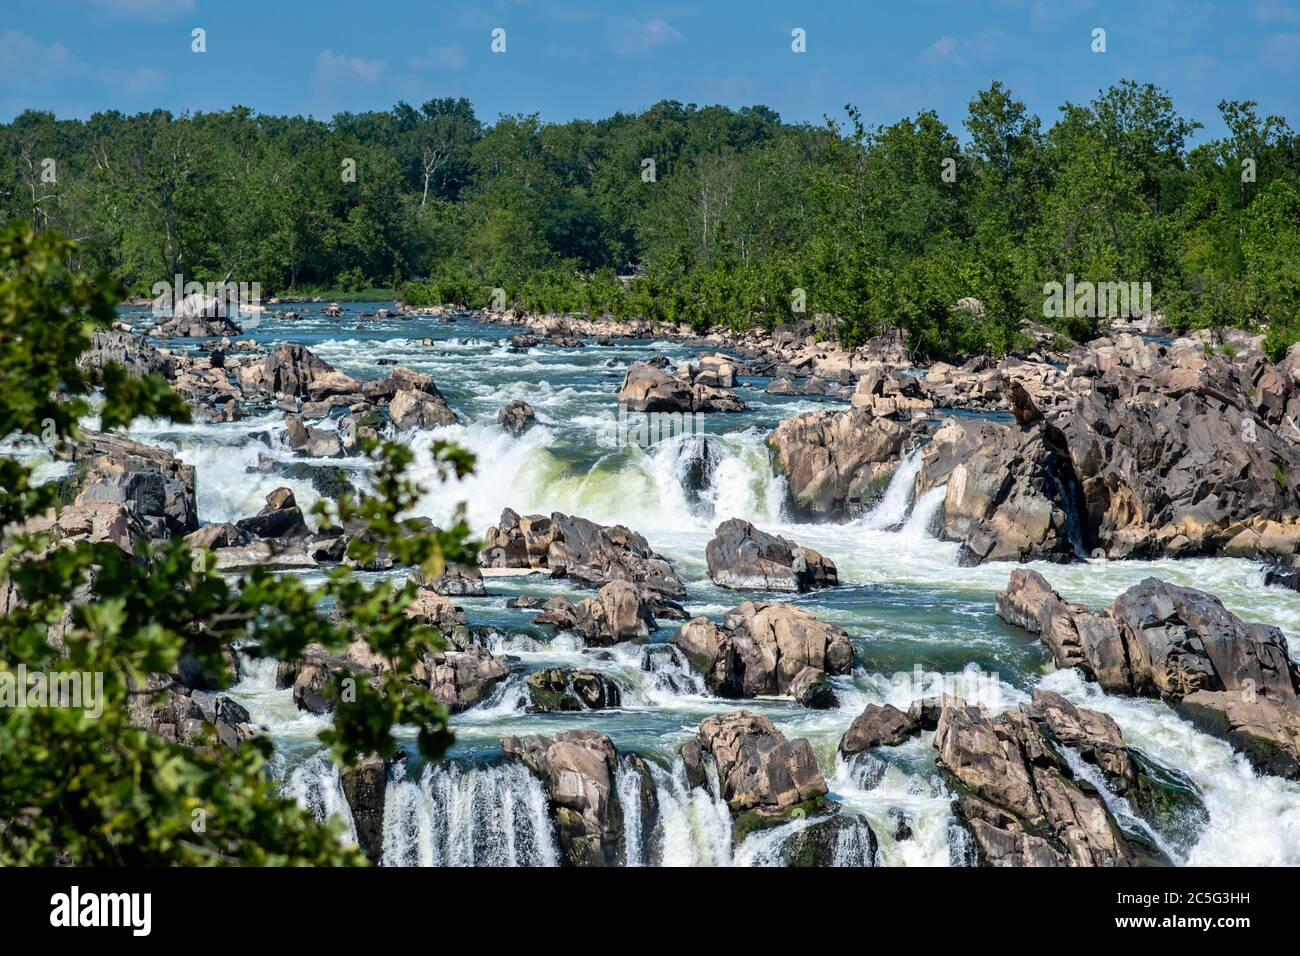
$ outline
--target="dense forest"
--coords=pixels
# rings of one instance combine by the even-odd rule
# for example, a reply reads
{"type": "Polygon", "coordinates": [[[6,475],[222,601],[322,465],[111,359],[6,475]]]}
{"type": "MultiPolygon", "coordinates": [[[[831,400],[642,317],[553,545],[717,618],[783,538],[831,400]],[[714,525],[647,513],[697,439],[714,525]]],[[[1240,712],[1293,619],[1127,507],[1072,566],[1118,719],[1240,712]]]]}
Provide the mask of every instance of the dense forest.
{"type": "MultiPolygon", "coordinates": [[[[1156,307],[1175,328],[1229,325],[1264,330],[1275,354],[1300,335],[1300,139],[1281,117],[1261,117],[1252,102],[1221,103],[1228,138],[1188,146],[1200,123],[1181,116],[1159,88],[1124,82],[1085,105],[1067,103],[1048,127],[998,82],[972,99],[960,132],[927,111],[884,127],[867,127],[854,107],[823,125],[791,125],[763,106],[734,110],[663,101],[642,113],[548,125],[534,115],[506,115],[486,124],[465,99],[441,99],[382,112],[336,115],[331,121],[258,115],[248,108],[194,115],[100,113],[83,122],[28,111],[0,128],[0,220],[19,219],[77,240],[73,269],[107,269],[137,294],[181,272],[187,280],[259,282],[264,295],[399,287],[407,303],[485,305],[496,287],[523,309],[634,315],[734,328],[787,321],[799,312],[835,316],[825,329],[850,345],[899,324],[922,356],[953,359],[1015,347],[1023,319],[1043,320],[1045,282],[1150,282],[1156,307]],[[988,308],[981,321],[952,305],[971,295],[988,308]]],[[[1063,316],[1046,323],[1075,338],[1097,333],[1105,319],[1063,316]]]]}

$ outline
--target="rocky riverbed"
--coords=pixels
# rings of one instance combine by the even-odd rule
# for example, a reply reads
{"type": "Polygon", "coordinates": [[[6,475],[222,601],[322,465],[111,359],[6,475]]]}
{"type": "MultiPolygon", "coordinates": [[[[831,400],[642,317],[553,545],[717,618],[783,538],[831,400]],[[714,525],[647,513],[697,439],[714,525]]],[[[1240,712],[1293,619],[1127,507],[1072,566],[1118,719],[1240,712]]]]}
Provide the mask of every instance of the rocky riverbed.
{"type": "MultiPolygon", "coordinates": [[[[1127,331],[1084,345],[1038,334],[1032,351],[997,362],[918,366],[901,339],[887,335],[850,352],[818,341],[816,322],[739,335],[587,319],[305,303],[207,327],[201,319],[161,326],[129,307],[83,359],[163,373],[196,409],[194,426],[139,422],[127,438],[93,433],[71,456],[40,462],[42,476],[61,483],[63,533],[119,542],[185,536],[231,573],[260,562],[309,579],[344,560],[353,529],[317,527],[310,504],[368,482],[358,440],[382,433],[409,443],[428,492],[416,515],[441,525],[461,501],[484,546],[479,562],[427,582],[411,612],[443,629],[446,647],[427,661],[423,678],[453,713],[457,742],[444,762],[330,768],[314,735],[331,719],[320,688],[338,675],[375,672],[363,645],[278,667],[244,658],[238,685],[215,692],[193,674],[138,721],[179,741],[201,723],[215,724],[224,746],[267,733],[284,786],[318,814],[338,815],[370,858],[389,865],[1091,865],[1300,863],[1300,685],[1293,642],[1300,638],[1300,351],[1272,365],[1249,336],[1143,337],[1127,331]],[[475,474],[445,487],[434,482],[430,443],[450,438],[479,456],[475,474]],[[643,412],[673,427],[642,443],[643,412]]],[[[383,551],[356,570],[374,576],[410,574],[383,551]]]]}

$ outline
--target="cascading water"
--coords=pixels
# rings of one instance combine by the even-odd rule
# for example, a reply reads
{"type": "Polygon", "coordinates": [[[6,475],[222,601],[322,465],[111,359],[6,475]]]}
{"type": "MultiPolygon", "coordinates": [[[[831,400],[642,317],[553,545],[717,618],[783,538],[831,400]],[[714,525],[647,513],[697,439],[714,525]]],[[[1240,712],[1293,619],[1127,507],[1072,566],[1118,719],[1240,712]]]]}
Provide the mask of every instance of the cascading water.
{"type": "Polygon", "coordinates": [[[357,834],[352,813],[343,791],[338,767],[329,760],[327,754],[317,753],[291,771],[283,789],[319,820],[334,818],[340,820],[344,826],[344,842],[356,844],[357,834]]]}
{"type": "MultiPolygon", "coordinates": [[[[931,734],[846,763],[836,757],[838,738],[867,701],[905,707],[918,693],[888,677],[920,662],[952,679],[950,691],[997,708],[1017,705],[1039,683],[1116,718],[1127,742],[1191,779],[1203,795],[1208,822],[1176,837],[1160,833],[1181,863],[1300,865],[1300,783],[1258,775],[1228,745],[1197,730],[1160,702],[1105,695],[1070,671],[1050,672],[1040,643],[1011,636],[993,614],[993,592],[1006,586],[1007,565],[959,566],[956,544],[935,537],[947,488],[915,493],[921,453],[904,457],[871,511],[846,524],[802,524],[786,511],[787,485],[771,468],[766,437],[777,421],[827,405],[743,390],[748,412],[707,417],[708,434],[681,435],[644,448],[617,444],[617,389],[625,368],[657,349],[675,364],[695,357],[691,346],[665,341],[561,350],[544,342],[518,355],[504,345],[510,330],[463,320],[451,325],[418,319],[388,323],[358,316],[350,303],[342,321],[313,316],[292,327],[317,354],[355,377],[381,375],[380,359],[431,374],[465,423],[400,436],[416,453],[411,476],[428,490],[416,511],[443,524],[464,501],[471,526],[481,534],[507,506],[523,514],[559,511],[634,529],[671,562],[687,587],[686,610],[714,618],[743,601],[791,598],[721,589],[710,581],[703,553],[718,523],[733,516],[817,550],[837,563],[842,587],[795,597],[800,606],[847,629],[859,652],[856,672],[833,678],[841,707],[811,712],[790,701],[725,701],[710,696],[701,677],[665,639],[678,622],[663,620],[648,644],[593,648],[572,634],[551,634],[530,622],[534,611],[508,608],[510,596],[591,595],[567,579],[486,577],[488,596],[455,598],[473,623],[489,628],[484,644],[516,671],[476,706],[452,716],[454,760],[423,767],[416,778],[393,781],[387,792],[384,859],[390,865],[552,865],[560,859],[542,784],[518,764],[497,763],[501,736],[585,728],[609,735],[621,754],[640,753],[649,765],[660,811],[654,821],[639,819],[630,775],[621,767],[615,787],[628,810],[625,852],[632,864],[729,865],[776,860],[782,833],[760,833],[733,847],[732,820],[711,767],[708,787],[689,789],[678,751],[707,715],[743,707],[767,714],[787,737],[809,739],[840,810],[870,824],[884,865],[948,865],[974,862],[970,837],[953,817],[951,794],[936,771],[931,734]],[[530,711],[525,678],[539,667],[598,670],[620,686],[621,704],[609,710],[546,714],[530,711]],[[467,478],[440,484],[430,450],[433,440],[452,440],[476,454],[479,467],[467,478]],[[496,410],[513,397],[533,404],[538,423],[518,437],[497,425],[496,410]],[[998,679],[983,686],[963,670],[969,665],[998,679]]],[[[204,521],[236,520],[257,512],[269,490],[287,485],[306,511],[319,495],[308,480],[283,474],[296,460],[278,444],[284,418],[279,412],[229,423],[180,426],[144,421],[132,427],[132,437],[171,448],[197,467],[199,512],[204,521]]],[[[1148,574],[1213,592],[1244,619],[1280,625],[1299,649],[1300,594],[1265,588],[1255,565],[1224,559],[1034,566],[1068,599],[1100,607],[1148,574]]],[[[351,827],[336,775],[314,737],[330,720],[297,709],[289,688],[276,688],[274,662],[250,660],[231,694],[248,708],[256,727],[273,738],[285,788],[319,815],[337,815],[351,827]]],[[[365,463],[337,458],[356,484],[364,484],[365,463]]]]}
{"type": "Polygon", "coordinates": [[[426,766],[418,783],[406,779],[390,786],[386,794],[383,845],[383,863],[392,866],[556,866],[560,860],[548,813],[546,796],[539,780],[519,763],[462,768],[458,765],[426,766]]]}
{"type": "Polygon", "coordinates": [[[901,527],[911,510],[917,476],[922,464],[920,447],[914,449],[903,459],[895,470],[881,498],[874,508],[860,519],[862,527],[873,530],[887,530],[901,527]]]}

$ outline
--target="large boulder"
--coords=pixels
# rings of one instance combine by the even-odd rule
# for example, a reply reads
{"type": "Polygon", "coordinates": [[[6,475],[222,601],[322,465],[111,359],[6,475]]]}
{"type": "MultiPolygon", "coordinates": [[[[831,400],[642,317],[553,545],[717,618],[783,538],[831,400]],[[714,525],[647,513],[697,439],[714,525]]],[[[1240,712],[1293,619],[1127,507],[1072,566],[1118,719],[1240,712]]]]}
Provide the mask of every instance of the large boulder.
{"type": "Polygon", "coordinates": [[[761,531],[749,522],[739,519],[731,519],[720,524],[705,551],[710,579],[716,584],[732,589],[792,592],[801,592],[838,585],[837,569],[833,561],[808,548],[804,548],[787,539],[761,531]]]}
{"type": "Polygon", "coordinates": [[[766,716],[741,710],[708,717],[701,723],[698,736],[702,749],[711,754],[716,765],[722,797],[736,816],[735,825],[738,836],[796,817],[805,816],[826,806],[827,787],[808,741],[801,739],[791,741],[778,731],[766,716]]]}
{"type": "Polygon", "coordinates": [[[856,717],[842,736],[839,745],[839,752],[847,757],[882,746],[896,746],[921,733],[921,723],[917,714],[902,711],[890,704],[880,705],[868,704],[862,713],[856,717]]]}
{"type": "MultiPolygon", "coordinates": [[[[625,823],[628,808],[622,807],[617,780],[620,757],[608,737],[589,730],[569,730],[550,736],[504,737],[501,745],[507,755],[519,760],[543,782],[564,863],[573,866],[617,866],[626,862],[625,823]]],[[[646,803],[640,807],[642,833],[652,832],[657,810],[652,786],[641,786],[639,795],[646,803]]],[[[630,756],[632,770],[648,782],[649,772],[643,761],[630,756]]]]}
{"type": "Polygon", "coordinates": [[[478,563],[484,567],[546,569],[554,576],[568,577],[590,586],[599,586],[614,580],[631,581],[666,600],[685,596],[685,588],[668,561],[652,551],[643,536],[621,525],[601,526],[587,519],[555,512],[548,517],[540,515],[520,516],[510,509],[505,509],[497,526],[488,529],[478,563]]]}
{"type": "Polygon", "coordinates": [[[152,539],[186,535],[198,528],[194,467],[179,460],[170,451],[141,443],[116,434],[86,431],[81,443],[71,451],[72,471],[62,481],[65,491],[78,505],[98,501],[121,503],[136,516],[152,539]]]}
{"type": "Polygon", "coordinates": [[[778,852],[779,859],[786,866],[800,868],[852,867],[872,867],[877,865],[878,840],[867,821],[859,816],[842,812],[813,822],[795,832],[782,842],[778,852]]]}
{"type": "Polygon", "coordinates": [[[985,863],[996,866],[1133,866],[1139,858],[1124,836],[1100,796],[1077,785],[1068,766],[1033,721],[1020,711],[1010,711],[994,717],[981,707],[955,702],[943,707],[934,739],[939,766],[958,792],[956,811],[968,828],[985,863]]]}
{"type": "Polygon", "coordinates": [[[526,681],[530,701],[529,710],[547,713],[606,709],[620,706],[621,693],[617,684],[603,673],[588,669],[575,670],[558,668],[545,668],[529,675],[526,681]]]}
{"type": "Polygon", "coordinates": [[[1123,335],[1082,346],[1071,355],[1072,402],[1053,419],[1065,436],[1086,504],[1086,519],[1092,538],[1111,558],[1214,553],[1227,544],[1248,519],[1295,520],[1300,514],[1300,437],[1287,423],[1300,409],[1294,378],[1284,363],[1270,367],[1255,343],[1247,338],[1218,345],[1186,338],[1167,345],[1123,335]]]}
{"type": "Polygon", "coordinates": [[[619,405],[632,412],[679,412],[683,413],[706,412],[737,412],[745,410],[745,403],[725,389],[709,384],[709,379],[694,381],[690,373],[674,376],[649,363],[638,363],[630,366],[619,389],[619,405]]]}
{"type": "Polygon", "coordinates": [[[394,427],[400,431],[415,429],[425,430],[448,425],[455,424],[458,420],[457,416],[440,394],[431,394],[427,392],[405,389],[397,392],[390,401],[388,407],[389,417],[394,427]]]}
{"type": "Polygon", "coordinates": [[[794,694],[796,681],[805,669],[832,675],[848,674],[852,671],[853,647],[844,628],[817,619],[813,613],[789,604],[747,602],[727,612],[721,625],[701,616],[686,623],[672,639],[694,668],[702,673],[710,690],[719,696],[735,699],[760,696],[794,694]]]}
{"type": "Polygon", "coordinates": [[[1040,418],[1030,419],[1031,424],[1010,426],[984,420],[948,418],[923,451],[916,494],[946,484],[941,530],[942,538],[963,543],[961,562],[971,564],[995,560],[1045,560],[1061,562],[1075,560],[1086,544],[1078,523],[1080,503],[1070,458],[1059,432],[1040,418]]]}
{"type": "Polygon", "coordinates": [[[534,618],[534,623],[577,632],[589,645],[602,646],[628,641],[643,641],[658,627],[654,617],[653,600],[644,588],[624,580],[614,580],[600,588],[595,597],[585,598],[576,603],[564,596],[553,597],[547,601],[541,613],[534,618]]]}
{"type": "Polygon", "coordinates": [[[268,538],[289,540],[306,538],[311,534],[291,489],[282,487],[274,490],[266,496],[266,505],[255,515],[236,522],[237,529],[259,538],[268,538]]]}
{"type": "Polygon", "coordinates": [[[817,519],[852,517],[865,511],[880,496],[911,443],[911,431],[891,418],[878,418],[865,407],[842,412],[821,411],[805,413],[783,421],[768,435],[767,444],[773,453],[775,471],[785,477],[795,510],[801,515],[817,519]]]}
{"type": "Polygon", "coordinates": [[[996,599],[998,614],[1011,623],[1041,635],[1061,666],[1076,666],[1108,691],[1158,697],[1181,708],[1182,713],[1206,731],[1223,737],[1244,753],[1260,771],[1296,777],[1300,759],[1296,730],[1300,728],[1300,668],[1290,659],[1285,635],[1275,626],[1242,622],[1210,594],[1148,578],[1121,594],[1103,613],[1094,612],[1080,605],[1067,603],[1035,572],[1017,571],[996,599]]]}
{"type": "Polygon", "coordinates": [[[535,424],[536,420],[533,408],[529,403],[519,400],[514,400],[499,410],[497,418],[499,424],[511,435],[520,436],[535,424]]]}

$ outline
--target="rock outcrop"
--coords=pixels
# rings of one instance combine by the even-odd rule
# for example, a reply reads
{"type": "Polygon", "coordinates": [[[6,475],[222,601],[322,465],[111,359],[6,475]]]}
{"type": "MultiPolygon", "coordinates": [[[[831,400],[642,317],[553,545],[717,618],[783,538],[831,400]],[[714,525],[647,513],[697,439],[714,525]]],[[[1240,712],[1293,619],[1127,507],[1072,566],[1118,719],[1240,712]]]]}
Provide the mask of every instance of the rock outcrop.
{"type": "Polygon", "coordinates": [[[198,528],[194,467],[179,460],[170,451],[134,441],[117,434],[86,431],[80,444],[71,450],[72,471],[61,482],[64,494],[80,505],[101,501],[122,504],[138,519],[150,538],[161,539],[189,534],[198,528]]]}
{"type": "Polygon", "coordinates": [[[916,494],[946,484],[940,536],[963,544],[961,563],[972,564],[996,560],[1045,560],[1063,562],[1077,559],[1087,546],[1077,519],[1081,504],[1070,458],[1060,432],[1034,411],[1023,410],[1028,424],[1006,425],[974,419],[948,418],[923,451],[916,494]]]}
{"type": "Polygon", "coordinates": [[[563,595],[548,599],[541,612],[533,618],[534,623],[576,632],[590,645],[605,646],[626,641],[644,640],[657,628],[653,608],[653,599],[644,588],[623,580],[614,580],[600,588],[596,596],[583,599],[576,603],[563,595]]]}
{"type": "Polygon", "coordinates": [[[840,519],[861,514],[880,496],[911,443],[911,430],[890,418],[877,417],[864,407],[842,412],[822,411],[805,413],[783,421],[767,437],[775,471],[786,478],[794,509],[801,515],[815,519],[840,519]]]}
{"type": "Polygon", "coordinates": [[[1035,571],[1014,571],[1007,590],[997,594],[996,605],[1002,619],[1041,635],[1061,667],[1077,667],[1108,691],[1163,698],[1203,729],[1226,738],[1262,771],[1296,778],[1300,772],[1300,668],[1290,659],[1284,634],[1274,626],[1242,622],[1210,594],[1148,578],[1123,593],[1101,613],[1064,601],[1035,571]]]}
{"type": "Polygon", "coordinates": [[[599,586],[615,580],[625,580],[642,586],[657,596],[668,600],[685,596],[685,588],[668,561],[652,551],[643,536],[621,525],[601,526],[587,519],[561,514],[520,516],[510,509],[505,509],[497,526],[488,529],[479,561],[480,566],[499,568],[530,568],[549,571],[553,576],[570,578],[589,586],[599,586]]]}
{"type": "Polygon", "coordinates": [[[630,366],[620,387],[618,397],[619,405],[632,412],[679,412],[683,413],[708,412],[737,412],[745,410],[745,403],[728,390],[707,383],[710,379],[696,380],[693,368],[687,366],[675,376],[647,363],[638,363],[630,366]]]}
{"type": "MultiPolygon", "coordinates": [[[[609,738],[590,730],[570,730],[552,736],[505,737],[501,743],[506,754],[523,762],[541,781],[546,792],[564,864],[574,866],[617,866],[626,862],[625,830],[626,809],[622,806],[616,782],[620,757],[609,738]]],[[[652,831],[657,812],[653,785],[639,787],[639,798],[645,802],[639,809],[643,835],[652,831]]],[[[632,770],[648,783],[649,771],[638,757],[623,757],[632,762],[632,770]]]]}
{"type": "Polygon", "coordinates": [[[799,592],[838,585],[837,568],[832,560],[809,548],[804,548],[787,539],[761,531],[749,522],[739,519],[731,519],[720,524],[705,551],[710,579],[719,586],[740,590],[799,592]]]}
{"type": "Polygon", "coordinates": [[[741,710],[706,718],[701,724],[698,737],[703,750],[711,754],[716,765],[722,796],[735,816],[735,828],[738,838],[754,830],[774,825],[790,818],[808,815],[825,807],[828,789],[807,740],[787,740],[765,716],[741,710]]]}
{"type": "Polygon", "coordinates": [[[844,628],[817,619],[812,613],[792,605],[747,602],[726,613],[721,625],[701,616],[687,622],[672,639],[694,668],[702,673],[710,690],[719,696],[736,699],[768,695],[793,695],[818,674],[843,675],[852,671],[853,647],[844,628]]]}
{"type": "Polygon", "coordinates": [[[1138,855],[1130,845],[1099,795],[1078,785],[1068,767],[1036,724],[1020,711],[1010,711],[994,717],[982,708],[957,701],[942,708],[934,742],[940,767],[958,793],[956,810],[972,835],[983,862],[996,866],[1129,866],[1138,863],[1138,855]]]}

